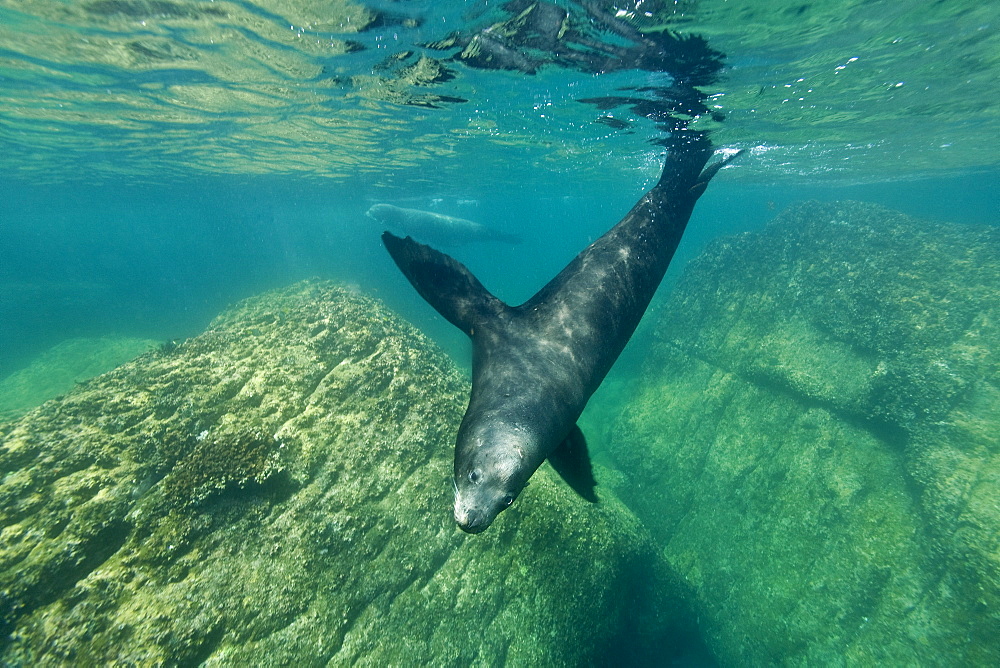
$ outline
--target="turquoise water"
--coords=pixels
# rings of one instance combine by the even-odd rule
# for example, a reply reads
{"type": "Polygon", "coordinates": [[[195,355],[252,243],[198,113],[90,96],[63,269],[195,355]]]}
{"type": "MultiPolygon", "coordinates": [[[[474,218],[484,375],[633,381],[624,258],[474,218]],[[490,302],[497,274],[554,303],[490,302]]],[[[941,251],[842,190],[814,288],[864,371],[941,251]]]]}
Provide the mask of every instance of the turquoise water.
{"type": "MultiPolygon", "coordinates": [[[[102,184],[34,184],[24,178],[5,178],[0,185],[0,242],[6,252],[0,274],[0,319],[4,341],[0,355],[0,375],[12,372],[49,347],[70,336],[94,336],[112,333],[165,340],[188,337],[201,331],[210,319],[231,302],[303,277],[326,276],[344,280],[378,296],[429,331],[465,362],[464,337],[418,299],[382,249],[377,225],[363,214],[374,202],[391,201],[402,206],[429,209],[521,233],[526,240],[521,246],[484,243],[449,250],[469,265],[487,286],[513,304],[527,299],[581,249],[622,216],[653,180],[653,169],[634,182],[621,178],[617,186],[554,174],[499,190],[487,176],[477,178],[472,164],[469,179],[454,183],[452,191],[400,188],[388,194],[359,178],[348,185],[296,176],[214,176],[162,184],[138,184],[124,177],[102,184]]],[[[804,199],[856,199],[879,202],[919,217],[960,222],[996,224],[995,176],[989,173],[865,184],[762,184],[741,182],[740,171],[753,162],[750,158],[723,172],[700,202],[661,292],[665,293],[686,262],[714,237],[760,228],[788,203],[804,199]]]]}
{"type": "MultiPolygon", "coordinates": [[[[0,374],[9,373],[67,334],[124,333],[163,339],[190,335],[230,301],[300,276],[333,275],[375,292],[413,319],[433,319],[391,269],[364,210],[380,200],[457,215],[525,235],[522,248],[468,247],[458,254],[496,291],[514,302],[529,296],[587,242],[619,219],[657,175],[660,152],[649,143],[664,134],[624,106],[607,112],[625,127],[596,122],[603,113],[576,100],[620,93],[621,87],[655,84],[657,74],[635,70],[586,72],[549,65],[536,74],[478,69],[445,59],[450,78],[436,82],[407,70],[421,55],[447,59],[458,51],[422,48],[460,28],[477,29],[507,16],[488,2],[387,4],[383,7],[309,2],[37,2],[0,4],[0,217],[4,262],[0,272],[0,374]]],[[[816,4],[689,2],[616,8],[624,19],[642,28],[663,27],[704,34],[728,59],[721,77],[703,91],[727,121],[697,120],[695,126],[714,130],[717,145],[751,151],[719,179],[696,213],[677,265],[711,237],[760,226],[791,200],[853,198],[882,202],[921,217],[995,224],[999,103],[992,85],[1000,65],[995,9],[987,3],[953,2],[924,5],[847,2],[816,4]]],[[[459,342],[442,326],[434,334],[456,346],[459,342]]]]}
{"type": "MultiPolygon", "coordinates": [[[[663,130],[626,104],[606,111],[578,101],[666,83],[663,74],[634,68],[594,71],[551,63],[534,72],[480,69],[453,58],[461,48],[430,48],[457,30],[474,32],[510,16],[495,2],[359,2],[292,0],[198,1],[108,0],[0,2],[0,378],[9,377],[66,340],[114,337],[163,342],[195,337],[221,310],[241,299],[309,277],[334,278],[380,300],[438,341],[462,368],[469,365],[467,340],[417,296],[387,255],[367,210],[379,201],[464,218],[523,237],[523,244],[479,243],[444,249],[466,264],[496,294],[513,305],[527,299],[583,248],[620,219],[660,175],[663,130]]],[[[971,0],[932,3],[847,0],[825,3],[683,1],[601,3],[628,25],[651,33],[666,27],[683,35],[701,34],[725,56],[725,69],[701,90],[713,112],[688,121],[721,149],[747,152],[718,175],[700,202],[653,307],[662,307],[688,262],[719,238],[761,229],[781,211],[799,200],[858,200],[885,205],[916,218],[970,225],[1000,226],[1000,6],[971,0]]],[[[645,322],[582,422],[597,444],[645,362],[653,325],[645,322]]],[[[576,2],[558,2],[588,31],[597,30],[576,2]]]]}

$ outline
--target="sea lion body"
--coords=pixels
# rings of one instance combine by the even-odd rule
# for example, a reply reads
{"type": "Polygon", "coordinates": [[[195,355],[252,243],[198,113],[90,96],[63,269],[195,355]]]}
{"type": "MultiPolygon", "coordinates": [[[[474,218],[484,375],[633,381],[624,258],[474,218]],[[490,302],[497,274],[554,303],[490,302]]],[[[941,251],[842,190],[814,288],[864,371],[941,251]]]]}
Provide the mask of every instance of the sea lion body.
{"type": "Polygon", "coordinates": [[[576,423],[586,404],[620,354],[641,319],[674,254],[696,202],[714,174],[734,156],[705,168],[713,152],[706,137],[693,132],[689,142],[677,145],[668,155],[661,179],[619,223],[582,252],[530,300],[519,307],[508,306],[488,292],[466,268],[452,258],[415,241],[384,233],[382,239],[394,260],[421,295],[445,317],[469,335],[473,343],[473,378],[470,402],[458,432],[454,466],[455,499],[454,514],[459,527],[472,534],[485,530],[500,512],[511,505],[539,465],[546,459],[579,494],[591,501],[597,500],[585,441],[576,423]]]}

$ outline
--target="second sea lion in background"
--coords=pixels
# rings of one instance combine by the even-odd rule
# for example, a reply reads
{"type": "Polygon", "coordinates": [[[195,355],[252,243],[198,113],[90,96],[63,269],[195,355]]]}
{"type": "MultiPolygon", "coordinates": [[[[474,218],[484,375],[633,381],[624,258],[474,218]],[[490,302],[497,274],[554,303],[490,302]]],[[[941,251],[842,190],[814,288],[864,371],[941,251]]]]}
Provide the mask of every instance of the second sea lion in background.
{"type": "Polygon", "coordinates": [[[447,246],[456,246],[476,242],[498,242],[514,244],[521,243],[521,238],[516,235],[492,229],[474,221],[423,210],[403,208],[383,203],[374,205],[368,210],[366,215],[390,229],[426,242],[447,246]]]}

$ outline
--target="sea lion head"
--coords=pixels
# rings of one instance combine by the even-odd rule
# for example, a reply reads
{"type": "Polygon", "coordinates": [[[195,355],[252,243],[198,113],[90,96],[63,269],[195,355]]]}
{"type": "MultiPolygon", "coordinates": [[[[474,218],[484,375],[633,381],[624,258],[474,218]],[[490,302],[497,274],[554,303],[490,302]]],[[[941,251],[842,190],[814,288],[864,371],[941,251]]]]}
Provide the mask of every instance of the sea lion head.
{"type": "Polygon", "coordinates": [[[383,203],[379,203],[370,207],[366,213],[368,217],[380,222],[384,222],[392,216],[396,207],[383,203]]]}
{"type": "Polygon", "coordinates": [[[532,463],[528,454],[533,450],[525,433],[519,428],[502,424],[474,429],[460,435],[454,464],[454,484],[455,490],[454,517],[460,528],[469,533],[480,533],[490,526],[498,514],[512,505],[539,463],[532,463]]]}

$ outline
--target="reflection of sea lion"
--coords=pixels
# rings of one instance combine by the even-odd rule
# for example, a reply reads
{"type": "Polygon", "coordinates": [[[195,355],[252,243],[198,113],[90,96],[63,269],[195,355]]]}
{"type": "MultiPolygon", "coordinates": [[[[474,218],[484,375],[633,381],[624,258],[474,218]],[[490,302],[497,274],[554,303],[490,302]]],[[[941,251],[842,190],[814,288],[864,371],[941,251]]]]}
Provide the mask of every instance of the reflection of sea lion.
{"type": "Polygon", "coordinates": [[[452,258],[410,238],[402,239],[387,232],[381,236],[391,256],[416,289],[438,312],[469,335],[474,343],[471,399],[458,433],[454,464],[455,518],[461,529],[475,534],[486,529],[501,511],[510,506],[545,458],[579,494],[592,501],[597,501],[586,444],[576,422],[590,396],[595,391],[633,333],[668,266],[695,204],[712,177],[730,158],[704,169],[713,151],[705,136],[695,134],[688,143],[675,147],[668,156],[661,179],[617,225],[581,253],[527,303],[513,308],[490,294],[466,268],[452,258]]]}
{"type": "Polygon", "coordinates": [[[474,221],[421,210],[402,208],[387,204],[376,204],[367,211],[368,216],[389,228],[428,242],[449,246],[454,246],[473,242],[492,241],[516,244],[522,242],[519,236],[494,230],[474,221]]]}

